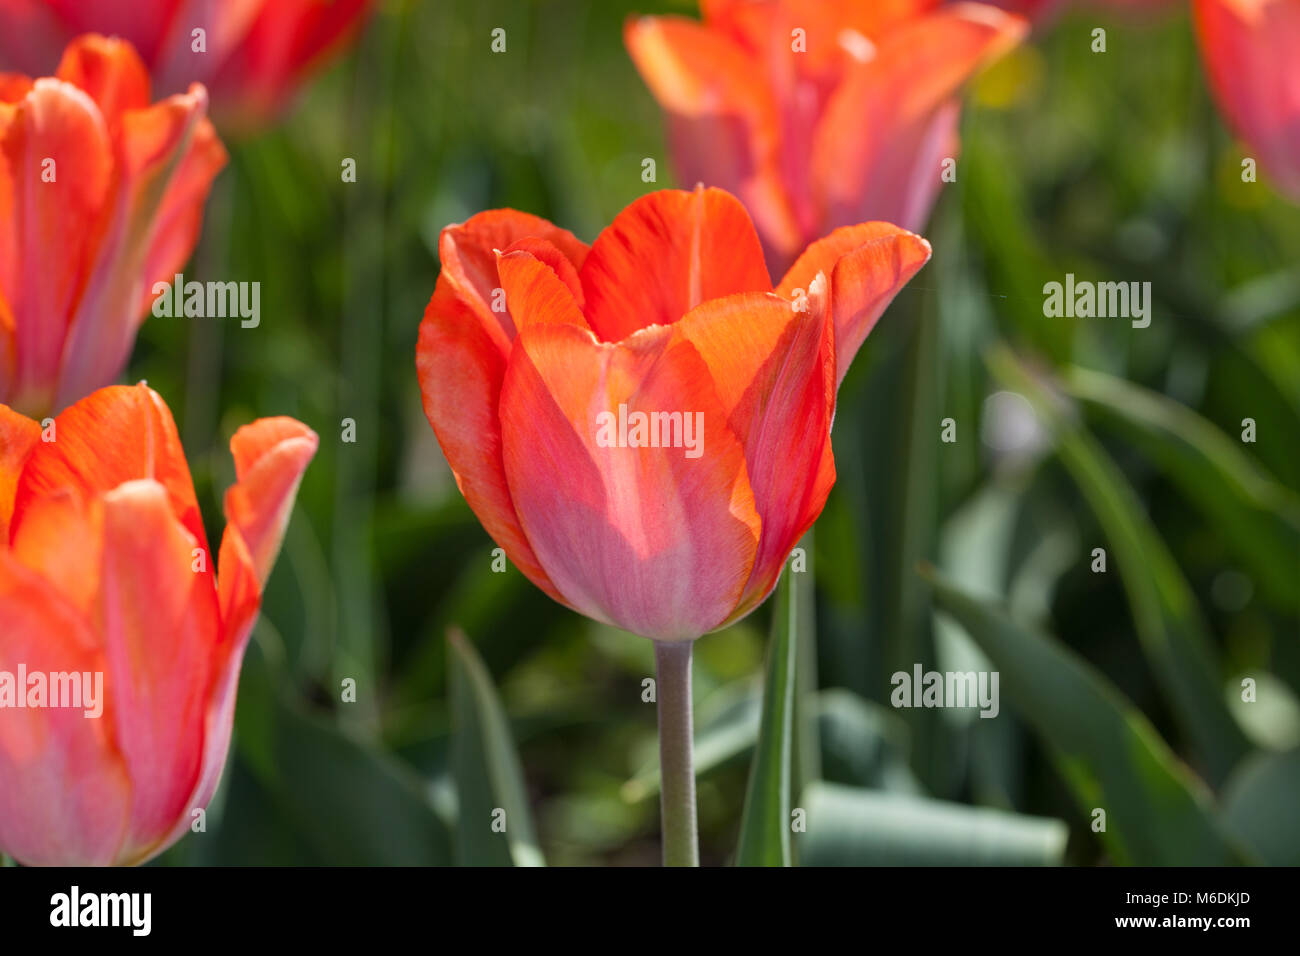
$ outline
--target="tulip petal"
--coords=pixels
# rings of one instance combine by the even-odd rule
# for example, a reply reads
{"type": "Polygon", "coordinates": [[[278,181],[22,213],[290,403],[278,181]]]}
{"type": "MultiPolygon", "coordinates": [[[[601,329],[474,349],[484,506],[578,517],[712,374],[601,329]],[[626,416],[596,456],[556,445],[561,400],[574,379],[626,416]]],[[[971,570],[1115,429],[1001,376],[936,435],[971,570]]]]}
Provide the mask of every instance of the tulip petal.
{"type": "Polygon", "coordinates": [[[809,246],[782,280],[777,292],[782,297],[793,298],[797,289],[807,289],[819,272],[831,277],[831,303],[835,327],[838,382],[842,380],[858,350],[878,319],[898,292],[930,258],[932,248],[925,239],[889,223],[871,222],[840,228],[809,246]]]}
{"type": "Polygon", "coordinates": [[[981,66],[1002,54],[1021,39],[1029,27],[1023,19],[984,4],[954,3],[900,25],[881,36],[871,57],[851,69],[825,107],[813,141],[813,173],[819,204],[828,223],[846,223],[876,219],[896,222],[919,229],[938,184],[941,169],[931,161],[939,147],[949,146],[955,116],[947,103],[981,66]]]}
{"type": "Polygon", "coordinates": [[[230,441],[238,481],[225,495],[225,512],[228,524],[233,526],[248,549],[259,583],[264,584],[278,555],[303,472],[317,451],[319,440],[315,432],[302,423],[287,417],[263,418],[240,428],[230,441]]]}
{"type": "Polygon", "coordinates": [[[586,297],[586,317],[592,329],[603,341],[618,342],[637,330],[653,325],[670,325],[702,302],[741,291],[770,292],[771,282],[754,225],[740,202],[722,189],[697,187],[694,191],[664,190],[647,194],[626,207],[597,238],[580,273],[586,297]]]}
{"type": "Polygon", "coordinates": [[[84,290],[88,256],[102,227],[102,207],[113,177],[113,156],[108,130],[93,100],[76,86],[51,78],[38,79],[23,100],[0,108],[0,285],[6,301],[13,338],[8,404],[42,413],[51,406],[72,311],[84,290]]]}
{"type": "MultiPolygon", "coordinates": [[[[762,80],[760,62],[731,36],[679,17],[642,17],[629,20],[624,28],[625,44],[645,83],[666,113],[671,152],[678,180],[683,183],[702,183],[722,187],[738,196],[758,224],[764,243],[771,247],[776,261],[794,254],[802,244],[802,235],[778,165],[780,133],[777,105],[762,80]]],[[[753,291],[759,287],[753,286],[730,291],[753,291]]]]}
{"type": "Polygon", "coordinates": [[[120,858],[131,863],[149,856],[188,809],[185,803],[199,778],[211,667],[211,649],[218,644],[219,614],[211,560],[197,561],[200,543],[175,519],[168,490],[156,481],[144,479],[127,482],[104,496],[103,556],[100,610],[107,670],[105,685],[114,702],[114,729],[132,785],[131,817],[120,858]]]}
{"type": "Polygon", "coordinates": [[[114,128],[124,111],[146,108],[150,102],[150,82],[148,72],[131,44],[121,39],[89,34],[74,39],[65,50],[55,76],[83,90],[94,100],[110,129],[114,128]]]}
{"type": "Polygon", "coordinates": [[[9,528],[19,476],[41,432],[39,424],[4,405],[0,405],[0,549],[9,542],[9,528]]]}
{"type": "Polygon", "coordinates": [[[445,228],[440,236],[439,253],[442,266],[439,283],[445,279],[451,289],[483,324],[484,330],[505,356],[515,335],[515,326],[508,312],[497,312],[492,308],[495,289],[501,288],[497,267],[497,253],[508,249],[520,240],[531,237],[540,238],[552,244],[578,269],[588,255],[588,247],[568,232],[539,217],[509,209],[483,211],[458,225],[445,228]]]}
{"type": "Polygon", "coordinates": [[[502,456],[501,431],[497,411],[507,354],[488,332],[488,327],[456,289],[444,266],[420,327],[416,363],[424,410],[461,492],[489,535],[532,582],[554,599],[563,601],[546,575],[522,531],[506,481],[502,456]]]}
{"type": "Polygon", "coordinates": [[[89,501],[129,481],[147,478],[159,482],[167,491],[173,514],[201,546],[206,548],[206,538],[188,466],[170,410],[158,395],[143,384],[135,386],[114,386],[101,389],[67,409],[54,420],[54,441],[36,443],[17,485],[11,534],[17,537],[27,509],[46,496],[67,492],[89,501]]]}
{"type": "Polygon", "coordinates": [[[637,333],[617,345],[598,342],[591,333],[567,324],[536,324],[522,330],[511,357],[500,399],[505,471],[527,538],[567,604],[587,615],[657,640],[690,640],[720,625],[736,606],[752,568],[761,527],[746,473],[743,447],[731,432],[707,368],[693,346],[662,326],[637,333]],[[617,418],[623,405],[629,417],[638,413],[679,414],[679,429],[664,436],[669,447],[619,447],[616,429],[601,413],[617,418]],[[701,426],[692,436],[698,452],[693,458],[683,428],[701,426]]]}
{"type": "MultiPolygon", "coordinates": [[[[105,865],[114,862],[126,829],[131,791],[122,757],[114,745],[111,722],[118,706],[106,676],[101,684],[103,712],[99,718],[87,718],[85,708],[0,709],[0,840],[0,848],[23,863],[33,865],[105,865]]],[[[45,581],[0,548],[0,670],[15,675],[21,663],[29,673],[57,673],[106,674],[103,654],[92,649],[96,643],[85,618],[67,606],[45,581]]]]}
{"type": "Polygon", "coordinates": [[[1212,93],[1229,124],[1257,153],[1261,164],[1283,192],[1300,202],[1300,69],[1296,68],[1300,50],[1300,5],[1292,0],[1195,0],[1193,7],[1196,28],[1212,93]]]}
{"type": "Polygon", "coordinates": [[[208,99],[203,87],[195,85],[187,94],[173,96],[145,109],[124,112],[117,144],[118,187],[110,226],[101,240],[94,269],[69,327],[57,403],[61,406],[111,381],[125,363],[149,300],[144,269],[178,265],[188,256],[196,239],[202,204],[214,173],[225,160],[224,151],[213,139],[204,119],[208,99]],[[151,250],[158,235],[165,251],[151,250]],[[194,152],[193,166],[184,162],[194,152]]]}
{"type": "Polygon", "coordinates": [[[224,59],[211,81],[213,89],[223,97],[238,101],[238,114],[230,119],[247,124],[263,121],[281,107],[301,76],[326,58],[358,28],[373,0],[275,0],[256,5],[256,13],[232,53],[224,59]]]}
{"type": "Polygon", "coordinates": [[[835,341],[825,277],[813,281],[799,311],[793,303],[770,294],[749,293],[707,302],[692,311],[674,328],[679,336],[692,344],[707,365],[734,432],[744,444],[746,468],[763,528],[756,559],[744,595],[729,620],[739,619],[759,604],[772,589],[791,549],[819,515],[836,476],[829,432],[835,408],[835,341]]]}

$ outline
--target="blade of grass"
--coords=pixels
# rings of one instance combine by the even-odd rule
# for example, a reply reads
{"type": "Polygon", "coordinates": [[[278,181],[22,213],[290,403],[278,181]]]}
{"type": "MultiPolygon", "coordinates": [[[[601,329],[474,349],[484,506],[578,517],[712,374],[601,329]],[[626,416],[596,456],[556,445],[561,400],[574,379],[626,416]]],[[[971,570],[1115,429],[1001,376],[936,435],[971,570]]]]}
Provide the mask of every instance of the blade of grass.
{"type": "Polygon", "coordinates": [[[1000,688],[1016,711],[1034,728],[1052,754],[1081,811],[1094,823],[1097,809],[1105,812],[1105,828],[1099,836],[1117,863],[1147,865],[1230,865],[1247,859],[1216,821],[1209,789],[1181,763],[1145,717],[1102,675],[1056,640],[1015,623],[1002,608],[959,591],[929,567],[921,571],[933,586],[937,605],[960,624],[998,668],[1000,688]]]}
{"type": "Polygon", "coordinates": [[[448,633],[451,698],[454,723],[450,757],[457,789],[458,813],[454,844],[460,865],[544,866],[543,858],[536,839],[519,760],[504,711],[488,673],[477,653],[462,633],[454,629],[448,633]]]}
{"type": "Polygon", "coordinates": [[[788,866],[792,864],[790,820],[795,699],[797,679],[799,607],[794,573],[787,570],[778,585],[769,650],[759,735],[756,744],[742,817],[735,864],[745,866],[788,866]]]}
{"type": "Polygon", "coordinates": [[[1212,783],[1221,783],[1235,764],[1250,750],[1248,741],[1226,706],[1210,639],[1191,588],[1144,511],[1135,491],[1096,440],[1061,407],[1060,391],[1043,372],[1032,372],[1003,346],[991,351],[988,361],[996,377],[1028,398],[1038,415],[1057,440],[1058,454],[1093,510],[1116,557],[1141,646],[1178,719],[1196,747],[1212,783]]]}

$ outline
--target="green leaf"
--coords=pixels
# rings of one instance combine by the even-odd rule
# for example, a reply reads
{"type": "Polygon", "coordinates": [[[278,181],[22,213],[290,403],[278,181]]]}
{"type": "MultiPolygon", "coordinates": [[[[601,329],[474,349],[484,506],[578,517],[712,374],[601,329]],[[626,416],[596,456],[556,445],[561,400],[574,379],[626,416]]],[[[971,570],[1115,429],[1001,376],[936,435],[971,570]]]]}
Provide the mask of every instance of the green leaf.
{"type": "Polygon", "coordinates": [[[1222,817],[1227,828],[1270,866],[1300,866],[1300,815],[1296,811],[1297,796],[1300,792],[1300,748],[1283,754],[1261,753],[1253,755],[1238,768],[1224,789],[1222,817]]]}
{"type": "Polygon", "coordinates": [[[894,710],[865,699],[848,690],[836,688],[823,691],[817,696],[822,747],[822,764],[826,781],[907,793],[922,793],[923,789],[912,774],[909,764],[909,735],[907,725],[894,710]]]}
{"type": "Polygon", "coordinates": [[[1069,829],[1060,821],[912,796],[906,796],[817,782],[802,795],[807,823],[807,833],[799,835],[801,861],[808,866],[1025,866],[1061,864],[1069,829]]]}
{"type": "Polygon", "coordinates": [[[329,865],[448,865],[451,861],[450,837],[443,822],[436,815],[423,782],[410,768],[384,753],[371,749],[327,722],[281,703],[275,721],[275,791],[305,842],[329,865]]]}
{"type": "Polygon", "coordinates": [[[1289,610],[1300,609],[1300,588],[1295,587],[1300,570],[1300,498],[1269,475],[1229,436],[1185,406],[1156,393],[1095,371],[1073,368],[1063,378],[1067,389],[1156,463],[1190,501],[1212,521],[1217,532],[1244,565],[1248,566],[1272,601],[1289,610]]]}
{"type": "Polygon", "coordinates": [[[1232,768],[1251,748],[1223,701],[1222,684],[1206,628],[1190,586],[1142,508],[1136,492],[1100,445],[1062,407],[1059,391],[1043,372],[1032,373],[1004,347],[992,351],[989,362],[997,376],[1030,400],[1041,420],[1056,436],[1060,457],[1094,511],[1116,556],[1142,649],[1172,706],[1173,711],[1199,751],[1212,782],[1221,782],[1232,768]]]}
{"type": "Polygon", "coordinates": [[[736,863],[743,866],[791,866],[790,820],[797,656],[798,586],[792,581],[796,573],[787,569],[778,586],[768,658],[761,719],[742,816],[736,863]]]}
{"type": "Polygon", "coordinates": [[[1081,811],[1093,822],[1095,808],[1106,812],[1106,829],[1099,836],[1118,863],[1146,865],[1226,865],[1244,860],[1215,818],[1208,789],[1176,757],[1148,721],[1108,680],[1058,641],[1018,625],[999,606],[967,596],[929,569],[922,572],[933,583],[937,604],[960,623],[998,669],[1001,692],[1049,747],[1081,811]]]}
{"type": "Polygon", "coordinates": [[[462,865],[506,865],[535,866],[545,865],[534,832],[520,763],[505,714],[488,673],[477,653],[462,633],[454,629],[448,633],[451,698],[454,725],[451,748],[451,761],[457,789],[458,815],[454,841],[457,860],[462,865]]]}

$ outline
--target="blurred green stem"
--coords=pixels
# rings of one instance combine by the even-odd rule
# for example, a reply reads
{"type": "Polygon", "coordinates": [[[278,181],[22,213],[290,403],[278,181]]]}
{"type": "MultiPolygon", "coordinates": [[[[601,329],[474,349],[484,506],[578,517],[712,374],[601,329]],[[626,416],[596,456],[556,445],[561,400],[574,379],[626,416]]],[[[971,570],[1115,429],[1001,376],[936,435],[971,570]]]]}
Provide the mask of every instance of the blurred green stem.
{"type": "Polygon", "coordinates": [[[661,774],[661,808],[664,866],[699,866],[698,850],[695,783],[693,761],[693,734],[691,672],[693,641],[671,642],[655,642],[657,681],[656,686],[661,774]]]}

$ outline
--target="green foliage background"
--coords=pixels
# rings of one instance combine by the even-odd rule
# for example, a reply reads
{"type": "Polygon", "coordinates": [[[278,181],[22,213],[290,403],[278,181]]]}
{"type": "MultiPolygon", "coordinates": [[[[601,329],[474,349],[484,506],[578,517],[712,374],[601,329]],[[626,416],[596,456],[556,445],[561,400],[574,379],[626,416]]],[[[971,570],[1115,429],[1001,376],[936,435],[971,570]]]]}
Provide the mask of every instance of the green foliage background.
{"type": "MultiPolygon", "coordinates": [[[[1031,863],[1300,862],[1300,706],[1300,458],[1300,214],[1266,185],[1239,182],[1241,153],[1210,104],[1185,10],[1142,24],[1086,7],[1049,26],[974,86],[963,119],[963,157],[926,230],[936,255],[889,309],[844,383],[834,432],[839,482],[816,529],[811,576],[797,587],[798,678],[764,662],[774,601],[742,623],[697,642],[695,669],[703,862],[734,859],[748,788],[753,806],[804,809],[808,832],[794,834],[788,854],[801,863],[1031,863]],[[936,670],[999,669],[1002,714],[889,708],[890,674],[918,662],[936,670]],[[1145,331],[1120,320],[1043,318],[1041,286],[1070,272],[1082,279],[1152,282],[1155,318],[1145,331]],[[997,454],[982,440],[987,394],[1015,389],[1038,410],[1043,447],[1029,459],[997,454]],[[797,678],[795,764],[781,771],[760,695],[797,678]],[[764,782],[747,787],[759,719],[764,782]],[[1109,52],[1090,53],[1090,30],[1108,27],[1109,52]],[[939,442],[940,419],[956,419],[958,442],[939,442]],[[1257,680],[1257,702],[1240,702],[1241,677],[1257,680]],[[1107,573],[1091,572],[1092,548],[1107,549],[1107,573]],[[1257,421],[1257,442],[1239,441],[1245,417],[1257,421]],[[1093,832],[1094,807],[1107,810],[1107,833],[1093,832]]],[[[161,864],[459,863],[648,864],[658,860],[654,706],[641,701],[641,681],[654,672],[651,643],[590,622],[552,603],[515,571],[491,573],[491,542],[460,497],[421,410],[413,363],[417,328],[437,275],[438,230],[481,209],[509,206],[548,217],[587,240],[646,189],[671,185],[659,113],[621,45],[628,14],[695,10],[643,0],[444,0],[386,3],[351,52],[308,88],[280,126],[230,147],[187,278],[261,281],[262,326],[152,318],[145,324],[127,378],[148,380],[173,406],[214,535],[223,491],[234,478],[226,442],[237,425],[266,414],[294,414],[321,434],[243,672],[231,760],[204,833],[187,836],[161,864]],[[492,840],[487,814],[498,805],[510,813],[509,837],[492,840]],[[641,182],[642,157],[658,159],[657,187],[641,182]],[[507,29],[507,53],[488,51],[494,27],[507,29]],[[340,182],[342,158],[356,159],[358,182],[340,182]],[[357,681],[357,703],[339,703],[344,678],[357,681]],[[355,420],[357,442],[340,441],[343,419],[355,420]]],[[[781,859],[759,824],[744,839],[745,859],[781,859]]]]}

